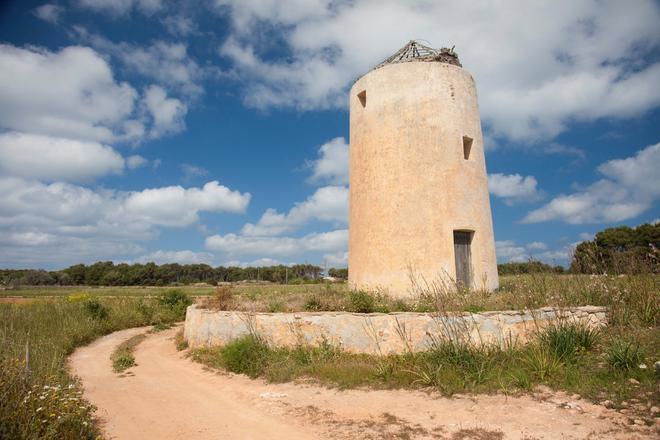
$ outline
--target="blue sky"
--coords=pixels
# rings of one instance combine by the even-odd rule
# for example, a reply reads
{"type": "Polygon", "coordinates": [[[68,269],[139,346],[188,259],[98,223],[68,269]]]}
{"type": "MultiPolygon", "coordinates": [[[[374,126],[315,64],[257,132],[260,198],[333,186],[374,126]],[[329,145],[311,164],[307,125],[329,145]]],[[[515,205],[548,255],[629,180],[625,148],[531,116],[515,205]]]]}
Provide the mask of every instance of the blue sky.
{"type": "Polygon", "coordinates": [[[272,0],[215,1],[119,0],[63,0],[54,2],[5,1],[0,10],[0,267],[58,268],[100,260],[228,264],[314,263],[340,267],[346,263],[348,114],[346,93],[354,80],[414,38],[436,47],[455,45],[464,67],[472,73],[477,83],[485,140],[498,261],[523,261],[531,257],[555,264],[566,264],[571,246],[605,227],[652,222],[660,218],[660,5],[653,1],[479,2],[272,0]]]}

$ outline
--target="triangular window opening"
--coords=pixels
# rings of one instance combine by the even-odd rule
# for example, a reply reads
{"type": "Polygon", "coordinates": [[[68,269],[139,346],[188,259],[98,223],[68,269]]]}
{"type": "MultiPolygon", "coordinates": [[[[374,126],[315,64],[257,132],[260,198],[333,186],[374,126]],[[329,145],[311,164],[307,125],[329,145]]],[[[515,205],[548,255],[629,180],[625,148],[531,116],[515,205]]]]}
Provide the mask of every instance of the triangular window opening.
{"type": "Polygon", "coordinates": [[[463,136],[463,147],[464,159],[467,160],[469,159],[473,142],[473,139],[467,136],[463,136]]]}
{"type": "Polygon", "coordinates": [[[357,96],[363,108],[366,107],[367,97],[366,90],[363,90],[363,91],[357,94],[357,96]]]}

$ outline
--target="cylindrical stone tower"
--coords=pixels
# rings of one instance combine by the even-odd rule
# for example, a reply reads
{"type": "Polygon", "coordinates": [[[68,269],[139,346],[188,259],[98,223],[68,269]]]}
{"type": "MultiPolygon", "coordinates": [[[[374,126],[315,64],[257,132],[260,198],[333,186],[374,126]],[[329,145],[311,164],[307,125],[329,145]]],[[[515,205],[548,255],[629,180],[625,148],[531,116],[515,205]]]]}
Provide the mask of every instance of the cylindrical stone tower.
{"type": "Polygon", "coordinates": [[[438,51],[411,41],[397,53],[355,82],[350,93],[350,156],[349,283],[354,288],[369,290],[386,290],[391,296],[402,297],[412,295],[411,275],[419,282],[442,282],[474,288],[494,289],[499,285],[482,135],[475,83],[471,75],[462,68],[454,51],[445,49],[438,51]]]}

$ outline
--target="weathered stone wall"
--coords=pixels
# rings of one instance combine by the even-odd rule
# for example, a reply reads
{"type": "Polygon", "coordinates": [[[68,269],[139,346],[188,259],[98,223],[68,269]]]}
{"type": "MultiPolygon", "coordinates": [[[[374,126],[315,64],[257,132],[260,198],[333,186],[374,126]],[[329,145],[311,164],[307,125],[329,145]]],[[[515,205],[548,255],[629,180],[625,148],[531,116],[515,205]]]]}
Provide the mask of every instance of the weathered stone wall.
{"type": "Polygon", "coordinates": [[[191,347],[222,345],[234,339],[256,332],[274,346],[292,347],[301,344],[316,345],[325,340],[349,352],[373,354],[387,354],[425,351],[434,339],[445,337],[462,338],[476,344],[505,344],[510,342],[525,343],[540,328],[553,321],[563,319],[580,321],[596,328],[607,324],[606,308],[589,306],[562,310],[547,308],[530,311],[499,311],[479,313],[459,313],[445,316],[423,313],[362,314],[343,312],[253,313],[207,310],[193,305],[188,308],[185,322],[184,337],[191,347]]]}

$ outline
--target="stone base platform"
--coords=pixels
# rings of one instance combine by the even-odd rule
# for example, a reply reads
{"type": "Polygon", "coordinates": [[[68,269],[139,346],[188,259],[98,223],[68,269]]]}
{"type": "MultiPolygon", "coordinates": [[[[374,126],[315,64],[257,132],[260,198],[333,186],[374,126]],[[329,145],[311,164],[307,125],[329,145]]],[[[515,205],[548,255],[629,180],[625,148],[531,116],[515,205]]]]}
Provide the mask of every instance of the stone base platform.
{"type": "Polygon", "coordinates": [[[524,311],[495,311],[479,313],[457,313],[445,314],[401,312],[385,314],[377,313],[365,314],[342,312],[257,313],[209,310],[193,305],[187,308],[184,332],[184,338],[191,347],[222,345],[232,340],[253,333],[264,337],[271,345],[281,347],[294,347],[301,344],[314,345],[326,341],[349,352],[386,355],[426,351],[435,339],[450,338],[476,344],[495,344],[526,343],[537,331],[550,323],[565,320],[582,322],[591,327],[599,327],[607,325],[607,309],[603,307],[588,306],[565,309],[544,308],[524,311]]]}

